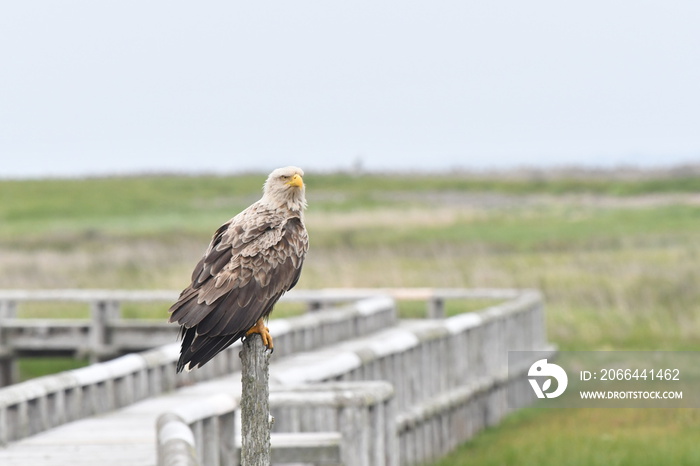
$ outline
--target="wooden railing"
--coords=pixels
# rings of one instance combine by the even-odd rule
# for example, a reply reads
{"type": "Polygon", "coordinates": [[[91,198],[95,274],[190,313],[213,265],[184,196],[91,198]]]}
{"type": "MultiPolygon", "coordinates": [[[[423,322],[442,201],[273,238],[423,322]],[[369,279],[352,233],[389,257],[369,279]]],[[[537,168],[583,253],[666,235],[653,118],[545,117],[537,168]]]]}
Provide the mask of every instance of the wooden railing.
{"type": "MultiPolygon", "coordinates": [[[[113,360],[58,374],[41,377],[0,389],[0,445],[32,435],[63,423],[115,409],[176,388],[228,374],[240,369],[240,343],[234,344],[203,367],[195,371],[176,375],[175,367],[179,354],[179,343],[173,343],[145,352],[123,356],[113,360]]],[[[268,323],[276,339],[275,358],[291,353],[311,350],[320,346],[361,335],[371,329],[394,325],[396,321],[396,312],[393,301],[386,297],[376,297],[358,302],[352,305],[287,319],[277,319],[268,323]]]]}
{"type": "MultiPolygon", "coordinates": [[[[289,299],[307,302],[310,309],[325,308],[331,304],[372,297],[342,308],[313,312],[292,319],[275,319],[269,323],[276,340],[275,358],[286,355],[284,364],[270,366],[273,390],[289,391],[305,384],[385,381],[393,387],[391,414],[381,420],[393,436],[384,441],[384,454],[372,453],[371,465],[393,464],[410,465],[435,459],[521,405],[518,391],[532,390],[527,383],[507,371],[508,350],[551,350],[545,338],[543,302],[539,292],[524,290],[480,290],[384,289],[380,290],[328,290],[290,294],[289,299]],[[479,311],[446,318],[397,322],[394,301],[383,294],[402,299],[425,300],[431,316],[444,315],[444,301],[451,299],[502,299],[506,301],[479,311]],[[316,348],[352,339],[329,350],[316,348]],[[398,445],[396,460],[391,445],[398,445]]],[[[0,445],[72,420],[114,409],[175,388],[234,372],[240,368],[239,345],[234,345],[201,369],[176,376],[174,370],[179,350],[177,342],[160,348],[0,389],[0,445]]],[[[277,451],[297,460],[312,450],[332,462],[342,457],[347,433],[329,424],[334,407],[314,406],[307,395],[306,405],[283,404],[272,407],[276,418],[274,437],[277,451]],[[289,444],[289,438],[306,443],[302,450],[289,444]]],[[[192,432],[193,459],[200,462],[236,449],[232,432],[239,432],[230,421],[237,401],[222,402],[228,394],[199,413],[196,403],[187,419],[206,418],[201,424],[186,423],[192,432]],[[197,432],[208,430],[204,437],[197,432]],[[225,404],[227,412],[219,412],[225,404]]],[[[99,296],[106,304],[101,311],[113,322],[118,302],[154,297],[170,302],[175,293],[111,292],[99,296]]],[[[0,293],[1,315],[13,321],[18,304],[34,298],[17,293],[0,293]]],[[[187,446],[180,441],[161,444],[163,458],[187,446]]],[[[54,292],[36,296],[72,300],[78,295],[54,292]]],[[[1,327],[0,344],[8,345],[5,331],[8,327],[1,327]]],[[[95,294],[82,293],[83,301],[94,303],[95,294]]],[[[170,414],[168,432],[179,431],[170,414]]]]}
{"type": "MultiPolygon", "coordinates": [[[[148,291],[100,290],[0,290],[0,387],[16,383],[17,375],[16,357],[34,355],[61,355],[88,356],[93,363],[128,353],[142,351],[176,341],[178,326],[166,323],[166,306],[177,298],[178,292],[161,290],[148,291]],[[18,318],[18,309],[27,302],[72,302],[89,306],[91,318],[87,319],[52,319],[18,318]],[[146,303],[163,303],[163,319],[158,320],[134,319],[123,319],[120,311],[122,304],[131,302],[146,303]]],[[[345,296],[332,296],[324,291],[301,291],[284,296],[283,301],[304,303],[312,310],[324,309],[330,306],[356,301],[364,297],[380,296],[382,293],[366,293],[360,296],[350,293],[345,296]]]]}
{"type": "MultiPolygon", "coordinates": [[[[533,361],[524,361],[519,370],[508,370],[508,351],[538,350],[541,354],[552,356],[555,352],[545,339],[542,302],[540,293],[525,290],[509,301],[477,312],[458,315],[447,319],[406,322],[394,328],[329,349],[289,356],[283,366],[271,367],[270,381],[273,387],[297,387],[301,384],[332,383],[364,383],[368,381],[382,381],[390,383],[394,390],[394,416],[387,414],[383,421],[391,438],[384,442],[384,453],[374,453],[370,462],[344,460],[343,464],[402,465],[420,464],[437,459],[484,428],[494,424],[531,397],[524,396],[531,388],[523,376],[533,361]]],[[[314,406],[314,401],[310,396],[305,404],[272,407],[275,422],[273,433],[280,435],[336,432],[332,413],[314,406]]],[[[191,464],[213,464],[213,455],[219,455],[224,464],[234,464],[237,457],[227,445],[232,445],[239,430],[223,429],[217,443],[214,433],[206,436],[208,456],[204,455],[197,436],[192,437],[191,464]]],[[[328,437],[318,438],[316,444],[309,435],[304,448],[290,455],[290,461],[295,460],[310,448],[327,446],[328,437]]],[[[168,449],[161,444],[161,456],[168,465],[168,449]]],[[[235,408],[235,401],[231,401],[226,416],[235,408]]],[[[178,451],[186,450],[181,442],[178,451]]]]}
{"type": "MultiPolygon", "coordinates": [[[[136,352],[171,343],[176,340],[177,326],[166,324],[166,306],[175,301],[178,295],[177,291],[159,290],[0,290],[0,387],[16,382],[18,378],[16,359],[21,356],[58,355],[86,356],[94,363],[132,352],[136,352]],[[90,319],[56,319],[18,318],[18,312],[23,305],[30,302],[70,302],[89,306],[90,319]],[[163,320],[127,319],[122,317],[121,308],[124,303],[163,303],[163,320]]],[[[498,299],[513,299],[522,292],[518,290],[485,289],[471,290],[466,289],[396,288],[379,289],[347,289],[295,290],[282,297],[283,301],[304,303],[309,310],[313,311],[374,296],[389,296],[402,301],[424,301],[426,305],[426,316],[433,318],[444,318],[444,304],[446,300],[483,298],[498,299]]]]}
{"type": "MultiPolygon", "coordinates": [[[[276,409],[299,408],[323,410],[323,417],[316,416],[323,424],[323,431],[273,434],[271,441],[272,463],[305,463],[352,466],[397,465],[398,454],[393,425],[384,421],[393,418],[393,387],[386,382],[374,381],[308,385],[274,390],[270,394],[270,405],[276,409]]],[[[195,405],[183,407],[160,416],[157,423],[158,453],[158,466],[232,466],[240,464],[240,443],[236,441],[239,431],[237,424],[238,398],[223,394],[202,400],[195,405]]],[[[297,417],[290,421],[299,424],[303,423],[302,411],[295,410],[297,417]]]]}
{"type": "MultiPolygon", "coordinates": [[[[396,420],[401,465],[419,464],[439,458],[480,430],[499,421],[509,412],[522,406],[512,401],[526,399],[517,393],[531,390],[527,381],[508,371],[508,351],[523,351],[534,350],[554,353],[545,336],[543,301],[537,291],[523,291],[515,298],[479,311],[462,314],[442,320],[404,322],[398,327],[367,341],[344,344],[343,351],[315,352],[316,363],[304,354],[306,371],[295,370],[294,357],[283,367],[271,372],[271,379],[282,384],[311,383],[333,381],[385,380],[391,383],[395,391],[397,416],[396,420]]],[[[295,426],[287,424],[288,414],[277,413],[275,428],[284,431],[295,431],[295,426]]],[[[528,365],[519,372],[527,371],[528,365]]]]}

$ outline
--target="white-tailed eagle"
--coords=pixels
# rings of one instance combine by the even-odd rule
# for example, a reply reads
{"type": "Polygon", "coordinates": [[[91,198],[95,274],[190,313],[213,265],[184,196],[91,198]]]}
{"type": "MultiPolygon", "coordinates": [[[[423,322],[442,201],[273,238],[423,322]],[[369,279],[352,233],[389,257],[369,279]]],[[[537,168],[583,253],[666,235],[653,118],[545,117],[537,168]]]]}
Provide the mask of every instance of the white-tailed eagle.
{"type": "Polygon", "coordinates": [[[170,309],[170,322],[180,323],[181,352],[177,367],[178,372],[200,367],[221,351],[239,339],[252,333],[259,333],[268,349],[273,350],[272,338],[264,322],[281,296],[297,284],[308,247],[308,238],[303,219],[303,212],[306,207],[303,171],[299,168],[292,166],[273,170],[264,185],[262,198],[221,226],[215,233],[203,257],[193,271],[190,285],[182,291],[178,300],[170,309]]]}

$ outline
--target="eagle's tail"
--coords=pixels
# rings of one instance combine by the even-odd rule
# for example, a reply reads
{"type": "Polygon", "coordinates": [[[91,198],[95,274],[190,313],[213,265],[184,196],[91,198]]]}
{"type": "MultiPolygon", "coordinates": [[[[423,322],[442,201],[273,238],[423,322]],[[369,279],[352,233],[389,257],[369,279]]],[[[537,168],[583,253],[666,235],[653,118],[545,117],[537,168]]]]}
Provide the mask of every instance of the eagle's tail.
{"type": "Polygon", "coordinates": [[[182,338],[181,351],[180,357],[177,364],[177,372],[188,371],[200,367],[210,360],[216,355],[231,345],[245,334],[245,332],[229,335],[224,335],[211,337],[204,335],[197,335],[196,327],[190,328],[182,327],[180,333],[182,338]]]}

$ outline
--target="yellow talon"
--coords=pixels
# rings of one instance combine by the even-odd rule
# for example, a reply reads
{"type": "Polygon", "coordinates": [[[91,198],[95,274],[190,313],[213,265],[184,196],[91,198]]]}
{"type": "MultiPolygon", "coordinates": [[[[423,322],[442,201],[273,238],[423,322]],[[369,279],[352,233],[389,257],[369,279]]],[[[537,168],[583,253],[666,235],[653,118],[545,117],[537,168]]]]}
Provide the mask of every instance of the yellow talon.
{"type": "Polygon", "coordinates": [[[252,334],[256,333],[260,335],[263,343],[271,352],[274,351],[273,339],[269,331],[269,328],[265,326],[262,318],[260,318],[253,327],[248,330],[245,335],[247,337],[252,334]]]}

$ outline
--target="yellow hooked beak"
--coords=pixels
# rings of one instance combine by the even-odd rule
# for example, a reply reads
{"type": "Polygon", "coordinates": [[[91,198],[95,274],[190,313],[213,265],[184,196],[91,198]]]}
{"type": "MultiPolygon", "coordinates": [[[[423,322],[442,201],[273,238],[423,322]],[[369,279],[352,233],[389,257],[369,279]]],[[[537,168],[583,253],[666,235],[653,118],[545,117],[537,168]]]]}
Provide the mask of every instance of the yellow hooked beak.
{"type": "Polygon", "coordinates": [[[290,181],[285,184],[287,184],[294,187],[302,188],[304,185],[303,180],[301,176],[297,174],[295,174],[290,181]]]}

